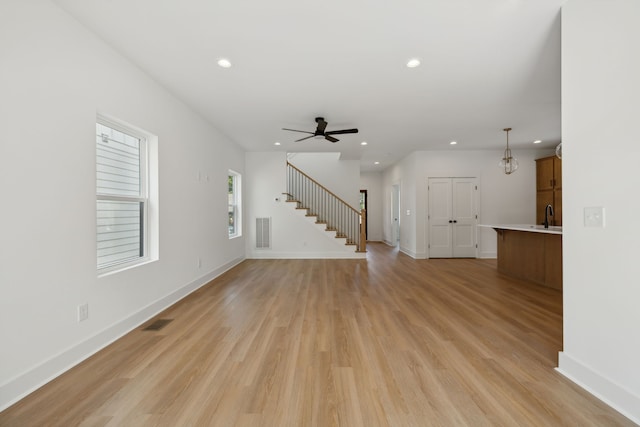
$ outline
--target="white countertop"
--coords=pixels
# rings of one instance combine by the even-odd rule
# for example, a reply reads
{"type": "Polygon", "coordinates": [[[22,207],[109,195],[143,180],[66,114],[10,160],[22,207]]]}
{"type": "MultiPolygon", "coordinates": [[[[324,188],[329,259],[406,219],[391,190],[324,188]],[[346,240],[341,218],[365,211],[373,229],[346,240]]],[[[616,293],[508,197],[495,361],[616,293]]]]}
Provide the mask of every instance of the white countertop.
{"type": "Polygon", "coordinates": [[[479,227],[485,227],[489,228],[519,231],[534,232],[538,233],[555,234],[562,234],[562,226],[549,226],[549,228],[546,228],[542,225],[520,224],[480,224],[479,227]]]}

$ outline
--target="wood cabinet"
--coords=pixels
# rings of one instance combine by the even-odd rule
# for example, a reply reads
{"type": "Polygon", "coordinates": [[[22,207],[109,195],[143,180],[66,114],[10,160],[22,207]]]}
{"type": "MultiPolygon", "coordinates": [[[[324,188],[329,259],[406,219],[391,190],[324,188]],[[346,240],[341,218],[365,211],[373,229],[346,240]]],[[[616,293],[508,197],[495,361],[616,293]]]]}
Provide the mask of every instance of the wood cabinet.
{"type": "Polygon", "coordinates": [[[562,235],[501,229],[496,229],[498,238],[498,271],[504,274],[555,289],[562,290],[562,235]]]}
{"type": "Polygon", "coordinates": [[[549,217],[549,225],[562,226],[562,160],[554,156],[536,159],[536,224],[544,224],[545,210],[546,206],[550,204],[553,208],[555,216],[549,217]]]}

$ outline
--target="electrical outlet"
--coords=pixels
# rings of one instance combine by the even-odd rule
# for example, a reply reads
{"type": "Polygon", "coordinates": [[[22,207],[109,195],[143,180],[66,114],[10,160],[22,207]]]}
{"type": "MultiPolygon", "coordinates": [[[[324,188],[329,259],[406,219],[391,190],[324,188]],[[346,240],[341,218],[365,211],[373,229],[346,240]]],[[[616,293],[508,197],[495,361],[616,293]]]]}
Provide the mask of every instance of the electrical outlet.
{"type": "Polygon", "coordinates": [[[88,303],[80,304],[77,308],[77,314],[78,322],[80,322],[84,321],[88,319],[88,303]]]}
{"type": "Polygon", "coordinates": [[[198,257],[197,260],[197,267],[200,268],[202,267],[202,262],[201,258],[198,257]]]}

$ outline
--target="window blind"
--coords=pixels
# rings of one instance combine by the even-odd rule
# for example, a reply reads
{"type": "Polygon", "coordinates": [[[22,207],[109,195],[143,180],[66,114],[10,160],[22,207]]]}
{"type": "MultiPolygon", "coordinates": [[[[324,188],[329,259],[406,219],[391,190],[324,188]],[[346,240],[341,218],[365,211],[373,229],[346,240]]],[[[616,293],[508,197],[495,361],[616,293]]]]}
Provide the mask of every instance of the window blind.
{"type": "Polygon", "coordinates": [[[144,219],[145,203],[141,159],[142,139],[135,137],[97,122],[96,150],[97,232],[97,261],[98,269],[138,259],[144,256],[144,219]]]}

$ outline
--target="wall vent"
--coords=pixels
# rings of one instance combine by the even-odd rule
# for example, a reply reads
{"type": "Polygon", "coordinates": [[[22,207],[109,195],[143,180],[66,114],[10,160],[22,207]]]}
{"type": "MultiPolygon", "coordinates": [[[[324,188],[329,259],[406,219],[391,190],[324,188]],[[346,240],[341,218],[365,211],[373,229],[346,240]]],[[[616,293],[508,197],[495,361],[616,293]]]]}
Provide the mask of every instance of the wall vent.
{"type": "Polygon", "coordinates": [[[256,218],[256,248],[261,249],[267,249],[271,247],[271,231],[270,227],[271,223],[269,216],[265,218],[256,218]]]}

